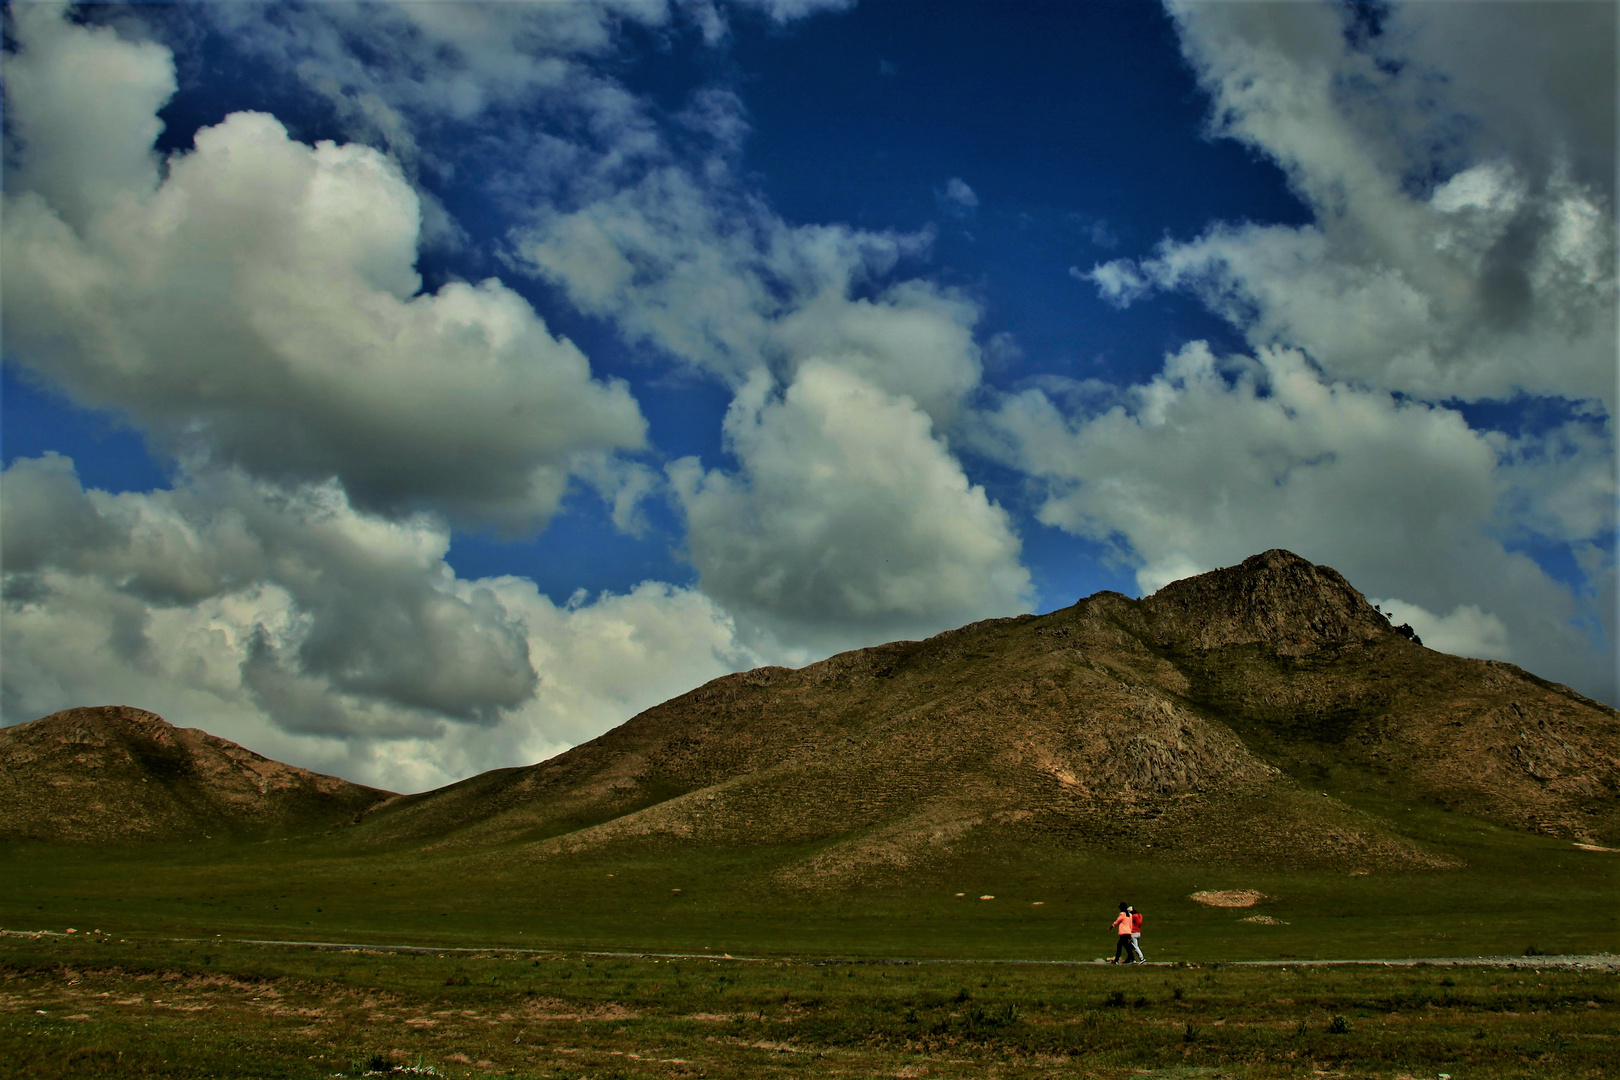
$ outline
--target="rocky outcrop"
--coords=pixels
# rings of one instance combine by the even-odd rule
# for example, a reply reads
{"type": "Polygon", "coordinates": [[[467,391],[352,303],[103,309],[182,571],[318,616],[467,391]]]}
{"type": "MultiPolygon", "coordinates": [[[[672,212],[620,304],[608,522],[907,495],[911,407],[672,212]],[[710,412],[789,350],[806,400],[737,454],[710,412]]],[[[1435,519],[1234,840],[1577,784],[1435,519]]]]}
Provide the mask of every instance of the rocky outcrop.
{"type": "Polygon", "coordinates": [[[1141,602],[1140,610],[1154,643],[1176,649],[1204,651],[1245,644],[1258,644],[1280,656],[1303,657],[1323,650],[1359,646],[1380,640],[1390,632],[1389,623],[1334,569],[1316,565],[1286,550],[1275,549],[1247,558],[1242,564],[1173,582],[1141,602]]]}

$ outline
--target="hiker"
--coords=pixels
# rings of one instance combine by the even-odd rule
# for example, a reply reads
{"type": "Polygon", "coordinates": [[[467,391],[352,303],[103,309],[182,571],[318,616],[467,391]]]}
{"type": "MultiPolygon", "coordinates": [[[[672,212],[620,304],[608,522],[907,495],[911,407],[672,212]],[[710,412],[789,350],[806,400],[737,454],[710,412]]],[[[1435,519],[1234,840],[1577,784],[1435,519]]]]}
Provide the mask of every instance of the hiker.
{"type": "Polygon", "coordinates": [[[1115,955],[1108,963],[1121,963],[1121,955],[1125,958],[1123,962],[1128,964],[1133,961],[1132,943],[1133,921],[1127,902],[1120,902],[1119,913],[1112,924],[1118,936],[1115,955]]]}
{"type": "Polygon", "coordinates": [[[1143,923],[1143,915],[1132,906],[1127,909],[1131,917],[1131,946],[1136,963],[1145,963],[1145,958],[1140,946],[1140,940],[1143,923]]]}

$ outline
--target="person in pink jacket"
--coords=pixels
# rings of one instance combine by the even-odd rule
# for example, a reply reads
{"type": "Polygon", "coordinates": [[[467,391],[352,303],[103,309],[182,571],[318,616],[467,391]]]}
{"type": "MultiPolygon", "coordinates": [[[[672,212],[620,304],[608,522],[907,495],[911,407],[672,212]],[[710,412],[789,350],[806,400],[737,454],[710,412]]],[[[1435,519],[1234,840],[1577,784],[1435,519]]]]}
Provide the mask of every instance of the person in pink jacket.
{"type": "Polygon", "coordinates": [[[1119,913],[1112,925],[1118,936],[1115,955],[1108,963],[1131,963],[1135,960],[1132,947],[1134,927],[1134,922],[1128,903],[1120,902],[1119,913]]]}

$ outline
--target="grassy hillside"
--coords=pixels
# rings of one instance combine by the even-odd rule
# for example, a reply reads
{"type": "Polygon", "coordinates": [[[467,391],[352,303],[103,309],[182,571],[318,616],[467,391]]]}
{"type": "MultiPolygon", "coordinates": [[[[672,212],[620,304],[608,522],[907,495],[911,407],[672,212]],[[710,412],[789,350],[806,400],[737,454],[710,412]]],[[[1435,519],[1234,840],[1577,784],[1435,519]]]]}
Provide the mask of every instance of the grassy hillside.
{"type": "Polygon", "coordinates": [[[379,805],[352,835],[357,845],[456,850],[527,843],[534,858],[565,859],[661,839],[696,850],[771,845],[799,856],[772,871],[784,882],[819,887],[889,887],[953,862],[957,848],[1044,849],[1163,855],[1184,860],[1343,871],[1452,866],[1458,860],[1400,824],[1419,807],[1602,846],[1620,843],[1620,713],[1507,665],[1438,654],[1400,635],[1336,572],[1272,551],[1235,567],[1178,582],[1141,602],[1105,592],[1047,616],[987,621],[934,637],[845,653],[799,671],[769,667],[720,679],[643,713],[603,736],[540,765],[485,774],[448,788],[379,805]]]}
{"type": "Polygon", "coordinates": [[[1144,946],[1157,959],[1190,960],[1521,954],[1530,946],[1548,952],[1620,951],[1614,891],[1620,876],[1620,853],[1584,851],[1567,841],[1468,822],[1440,811],[1418,809],[1404,823],[1423,842],[1456,854],[1466,865],[1441,871],[1380,867],[1366,875],[1318,868],[1229,866],[1029,844],[1014,849],[968,846],[907,880],[829,890],[785,884],[778,871],[804,852],[775,846],[696,849],[660,840],[556,861],[536,859],[524,845],[469,851],[339,851],[324,843],[154,845],[114,851],[20,844],[0,853],[0,928],[65,928],[302,940],[542,946],[729,953],[1090,959],[1112,950],[1108,924],[1117,901],[1129,900],[1149,914],[1144,946]],[[1255,889],[1269,897],[1250,909],[1209,908],[1188,898],[1197,891],[1255,889]]]}

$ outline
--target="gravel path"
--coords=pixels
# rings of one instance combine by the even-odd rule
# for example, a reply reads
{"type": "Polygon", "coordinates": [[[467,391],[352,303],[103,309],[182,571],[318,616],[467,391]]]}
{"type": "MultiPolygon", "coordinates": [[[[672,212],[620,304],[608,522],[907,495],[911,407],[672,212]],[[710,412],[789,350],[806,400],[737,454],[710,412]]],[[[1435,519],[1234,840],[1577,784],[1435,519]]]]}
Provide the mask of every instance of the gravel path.
{"type": "MultiPolygon", "coordinates": [[[[1428,966],[1463,966],[1531,969],[1575,969],[1620,973],[1620,956],[1611,952],[1581,955],[1437,957],[1374,959],[1309,959],[1210,961],[1225,966],[1277,967],[1366,966],[1403,967],[1428,966]]],[[[967,964],[1059,966],[1100,966],[1105,960],[1042,960],[999,958],[904,958],[816,956],[741,956],[711,951],[691,953],[579,950],[576,955],[644,959],[703,959],[745,962],[784,962],[833,965],[910,965],[967,964]]],[[[268,939],[226,939],[233,943],[307,948],[340,951],[374,951],[418,954],[493,953],[532,955],[557,955],[577,952],[568,949],[512,947],[501,945],[471,946],[437,946],[268,939]]],[[[0,936],[43,937],[68,937],[60,931],[27,931],[0,929],[0,936]]],[[[156,939],[180,942],[202,942],[222,940],[217,938],[170,938],[156,939]]],[[[1149,961],[1145,967],[1174,967],[1175,961],[1149,961]]],[[[1204,966],[1189,962],[1188,967],[1204,966]]]]}

